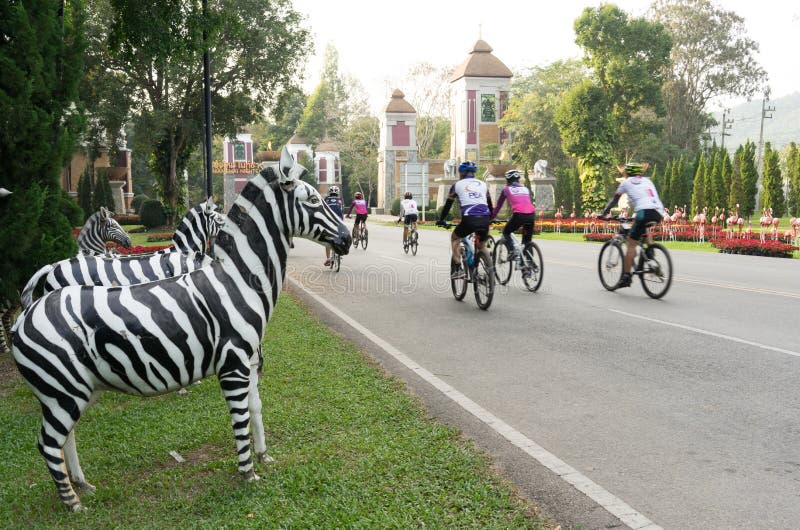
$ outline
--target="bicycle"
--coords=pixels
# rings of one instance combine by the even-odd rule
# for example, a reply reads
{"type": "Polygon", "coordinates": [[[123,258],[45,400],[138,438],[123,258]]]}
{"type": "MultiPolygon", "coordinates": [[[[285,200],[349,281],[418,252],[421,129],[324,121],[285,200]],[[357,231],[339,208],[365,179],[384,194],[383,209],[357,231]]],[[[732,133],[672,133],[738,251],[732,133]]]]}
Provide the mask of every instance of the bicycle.
{"type": "MultiPolygon", "coordinates": [[[[461,239],[460,243],[461,259],[461,268],[466,264],[464,277],[454,278],[453,274],[456,270],[455,260],[451,257],[451,287],[454,298],[458,301],[463,300],[466,294],[468,283],[472,283],[476,302],[480,309],[485,310],[489,308],[493,299],[495,283],[494,267],[490,257],[488,251],[474,252],[480,240],[474,233],[461,239]]],[[[445,223],[444,228],[449,229],[456,225],[445,223]]]]}
{"type": "Polygon", "coordinates": [[[417,226],[416,222],[412,222],[409,229],[409,233],[407,238],[403,240],[402,245],[404,251],[407,255],[410,249],[413,255],[416,255],[418,248],[418,235],[417,226]]]}
{"type": "Polygon", "coordinates": [[[529,292],[535,292],[540,288],[543,278],[543,263],[541,250],[535,242],[531,241],[522,248],[514,236],[510,234],[511,241],[515,251],[510,255],[503,236],[499,239],[492,252],[496,278],[501,285],[506,285],[515,269],[521,271],[523,282],[529,292]]]}
{"type": "Polygon", "coordinates": [[[359,243],[360,242],[364,250],[366,250],[368,243],[368,231],[363,221],[354,227],[353,234],[353,247],[357,248],[359,243]]]}
{"type": "MultiPolygon", "coordinates": [[[[671,258],[666,248],[660,244],[651,242],[651,232],[656,223],[648,223],[646,237],[637,248],[637,254],[634,259],[634,269],[630,274],[639,276],[644,290],[651,298],[658,299],[664,296],[670,288],[673,275],[671,258]]],[[[602,286],[612,292],[618,288],[622,276],[624,256],[627,248],[626,238],[631,228],[634,218],[626,217],[615,217],[610,220],[620,221],[620,228],[612,239],[606,242],[601,249],[598,261],[598,272],[602,286]]]]}
{"type": "Polygon", "coordinates": [[[342,256],[332,249],[331,256],[329,266],[330,269],[334,270],[334,272],[339,272],[341,265],[342,256]]]}

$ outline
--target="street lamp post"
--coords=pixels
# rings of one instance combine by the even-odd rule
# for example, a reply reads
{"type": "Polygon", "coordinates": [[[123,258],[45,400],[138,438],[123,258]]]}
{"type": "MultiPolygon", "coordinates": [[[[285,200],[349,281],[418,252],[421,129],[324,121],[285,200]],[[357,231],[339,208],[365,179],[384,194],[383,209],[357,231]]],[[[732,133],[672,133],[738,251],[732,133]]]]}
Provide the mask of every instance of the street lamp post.
{"type": "Polygon", "coordinates": [[[203,0],[202,6],[204,23],[202,31],[204,51],[203,59],[204,73],[204,103],[205,125],[205,164],[207,197],[211,197],[213,193],[212,154],[212,128],[211,105],[210,76],[210,57],[206,24],[207,22],[207,6],[208,0],[203,0]]]}

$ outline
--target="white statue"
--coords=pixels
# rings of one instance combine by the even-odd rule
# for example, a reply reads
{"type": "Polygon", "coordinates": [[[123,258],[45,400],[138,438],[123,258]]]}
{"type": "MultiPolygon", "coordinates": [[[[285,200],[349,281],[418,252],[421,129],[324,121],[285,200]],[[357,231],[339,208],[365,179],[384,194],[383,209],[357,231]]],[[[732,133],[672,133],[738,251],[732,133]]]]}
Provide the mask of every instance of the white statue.
{"type": "Polygon", "coordinates": [[[449,159],[444,162],[444,172],[446,177],[454,177],[456,172],[457,163],[457,159],[449,159]]]}
{"type": "Polygon", "coordinates": [[[547,164],[548,164],[546,160],[539,159],[534,165],[533,172],[534,170],[534,178],[543,178],[547,176],[546,172],[547,164]]]}

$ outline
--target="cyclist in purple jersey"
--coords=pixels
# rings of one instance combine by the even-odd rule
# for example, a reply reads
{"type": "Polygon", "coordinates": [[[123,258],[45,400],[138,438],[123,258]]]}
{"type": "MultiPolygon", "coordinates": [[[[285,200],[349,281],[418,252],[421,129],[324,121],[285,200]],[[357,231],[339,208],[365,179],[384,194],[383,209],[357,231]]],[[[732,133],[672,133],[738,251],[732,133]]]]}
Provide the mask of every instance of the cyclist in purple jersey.
{"type": "Polygon", "coordinates": [[[511,255],[517,250],[513,246],[510,235],[519,228],[523,227],[522,242],[524,246],[531,242],[535,217],[535,207],[532,202],[530,190],[519,182],[522,174],[517,170],[513,169],[505,173],[507,184],[500,196],[497,203],[492,212],[492,220],[496,217],[507,199],[512,211],[512,215],[503,230],[504,241],[511,255]]]}
{"type": "MultiPolygon", "coordinates": [[[[340,219],[343,219],[343,201],[340,195],[340,190],[338,186],[332,185],[329,189],[325,200],[326,204],[337,214],[340,219]]],[[[331,248],[325,247],[326,259],[324,266],[330,266],[331,262],[331,248]]]]}
{"type": "Polygon", "coordinates": [[[356,241],[356,229],[361,222],[366,229],[366,221],[368,214],[367,203],[363,196],[362,192],[359,191],[354,194],[354,199],[350,206],[350,207],[346,216],[349,219],[354,208],[356,211],[356,216],[353,229],[353,240],[356,241]]]}
{"type": "Polygon", "coordinates": [[[455,280],[465,277],[465,271],[461,263],[460,240],[474,232],[478,238],[478,251],[484,252],[485,246],[485,241],[488,237],[490,216],[492,209],[492,204],[486,183],[475,178],[477,167],[472,161],[465,161],[459,165],[458,171],[461,179],[452,186],[448,197],[437,225],[444,226],[450,209],[455,199],[458,199],[461,210],[461,221],[454,230],[451,236],[451,245],[453,260],[453,269],[450,273],[455,280]]]}

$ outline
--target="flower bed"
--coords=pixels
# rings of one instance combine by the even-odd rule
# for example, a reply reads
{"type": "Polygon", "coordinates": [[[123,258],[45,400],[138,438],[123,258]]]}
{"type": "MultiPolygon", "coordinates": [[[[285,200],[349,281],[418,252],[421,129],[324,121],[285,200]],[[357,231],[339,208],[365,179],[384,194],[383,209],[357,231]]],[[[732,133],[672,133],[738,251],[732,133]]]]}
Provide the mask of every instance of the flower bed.
{"type": "Polygon", "coordinates": [[[167,248],[169,248],[173,245],[140,246],[140,245],[132,246],[128,249],[118,246],[114,243],[108,241],[107,247],[123,255],[146,254],[155,252],[167,248]]]}
{"type": "Polygon", "coordinates": [[[712,246],[719,249],[719,253],[739,254],[760,256],[792,258],[793,252],[800,249],[799,247],[779,241],[769,240],[762,242],[758,239],[740,238],[718,238],[711,241],[712,246]]]}
{"type": "Polygon", "coordinates": [[[608,233],[599,232],[595,233],[587,233],[583,235],[584,241],[595,242],[603,242],[608,241],[615,235],[612,233],[608,233]]]}
{"type": "Polygon", "coordinates": [[[164,232],[162,233],[154,233],[148,236],[147,239],[148,242],[153,242],[172,241],[173,236],[173,232],[164,232]]]}

